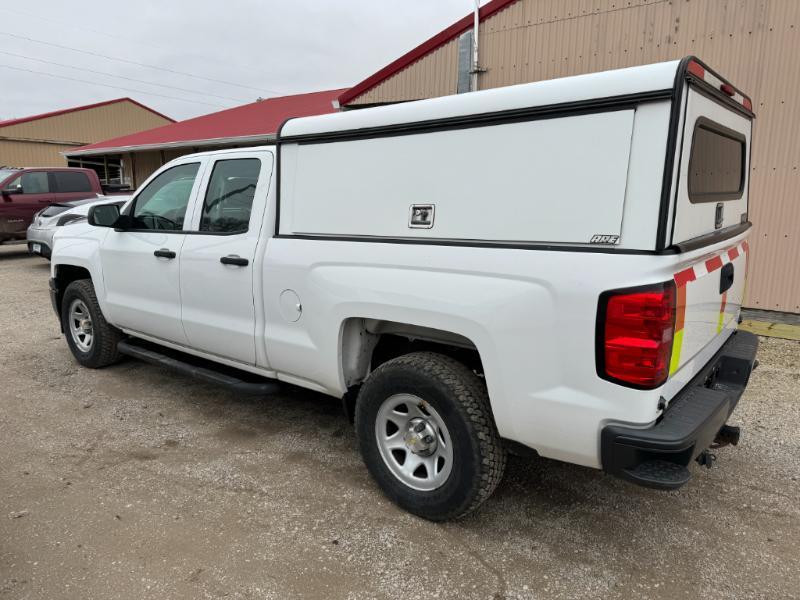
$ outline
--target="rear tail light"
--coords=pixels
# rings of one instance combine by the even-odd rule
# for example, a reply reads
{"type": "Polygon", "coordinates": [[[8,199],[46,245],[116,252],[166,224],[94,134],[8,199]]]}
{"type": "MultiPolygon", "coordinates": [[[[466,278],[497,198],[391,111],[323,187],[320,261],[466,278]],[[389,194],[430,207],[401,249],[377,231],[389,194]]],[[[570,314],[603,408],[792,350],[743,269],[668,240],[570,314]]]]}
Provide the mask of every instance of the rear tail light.
{"type": "Polygon", "coordinates": [[[69,223],[83,219],[86,220],[86,215],[70,214],[69,215],[65,215],[59,218],[56,223],[56,226],[59,227],[63,226],[69,223]]]}
{"type": "Polygon", "coordinates": [[[601,295],[598,310],[596,359],[598,375],[604,379],[630,387],[641,389],[653,389],[663,384],[668,379],[676,310],[676,294],[674,282],[670,281],[659,285],[609,291],[601,295]]]}

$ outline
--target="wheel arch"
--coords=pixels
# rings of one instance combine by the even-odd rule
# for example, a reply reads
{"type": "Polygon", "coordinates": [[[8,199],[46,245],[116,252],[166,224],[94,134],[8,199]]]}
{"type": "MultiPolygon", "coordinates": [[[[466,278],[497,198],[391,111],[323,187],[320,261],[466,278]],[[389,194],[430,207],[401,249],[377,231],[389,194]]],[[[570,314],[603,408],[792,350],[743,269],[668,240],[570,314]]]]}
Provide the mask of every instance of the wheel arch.
{"type": "Polygon", "coordinates": [[[85,266],[70,264],[62,264],[53,265],[52,270],[53,285],[52,288],[54,292],[54,307],[60,316],[61,306],[65,290],[72,282],[83,279],[93,280],[90,270],[85,266]]]}
{"type": "Polygon", "coordinates": [[[471,338],[462,333],[434,328],[413,323],[373,318],[351,317],[343,320],[340,327],[339,344],[339,362],[341,377],[347,391],[343,398],[343,405],[348,418],[352,419],[358,390],[371,371],[391,359],[415,352],[428,351],[439,353],[457,360],[480,375],[484,377],[484,366],[478,346],[471,338]]]}

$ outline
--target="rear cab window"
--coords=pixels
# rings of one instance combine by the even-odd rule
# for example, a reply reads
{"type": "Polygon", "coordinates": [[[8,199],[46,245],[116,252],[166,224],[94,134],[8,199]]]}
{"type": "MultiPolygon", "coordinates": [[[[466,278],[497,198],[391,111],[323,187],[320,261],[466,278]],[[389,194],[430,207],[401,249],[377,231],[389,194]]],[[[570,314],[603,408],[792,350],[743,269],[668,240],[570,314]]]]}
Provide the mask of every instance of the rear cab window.
{"type": "Polygon", "coordinates": [[[53,174],[55,181],[55,192],[60,193],[71,193],[88,192],[90,193],[94,191],[90,181],[86,173],[81,172],[55,171],[53,174]]]}

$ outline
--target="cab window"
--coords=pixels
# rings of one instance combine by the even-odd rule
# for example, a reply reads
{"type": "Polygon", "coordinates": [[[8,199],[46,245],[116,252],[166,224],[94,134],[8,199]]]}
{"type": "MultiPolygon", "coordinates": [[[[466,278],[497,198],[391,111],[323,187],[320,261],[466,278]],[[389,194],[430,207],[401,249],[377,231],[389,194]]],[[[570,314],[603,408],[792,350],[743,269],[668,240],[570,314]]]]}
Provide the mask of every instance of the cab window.
{"type": "Polygon", "coordinates": [[[54,174],[57,192],[63,193],[92,192],[92,186],[87,175],[81,172],[57,171],[54,174]]]}
{"type": "Polygon", "coordinates": [[[252,206],[261,166],[261,160],[253,158],[220,160],[215,163],[205,196],[200,226],[200,231],[222,233],[240,233],[248,230],[252,206]]]}
{"type": "Polygon", "coordinates": [[[133,221],[133,228],[138,229],[165,230],[179,231],[183,229],[187,209],[196,177],[199,169],[199,163],[191,163],[170,168],[156,177],[137,195],[131,214],[133,221]]]}
{"type": "Polygon", "coordinates": [[[43,171],[35,171],[33,172],[24,173],[10,182],[4,187],[4,191],[17,191],[21,189],[22,194],[45,194],[50,192],[49,184],[48,173],[43,171]]]}

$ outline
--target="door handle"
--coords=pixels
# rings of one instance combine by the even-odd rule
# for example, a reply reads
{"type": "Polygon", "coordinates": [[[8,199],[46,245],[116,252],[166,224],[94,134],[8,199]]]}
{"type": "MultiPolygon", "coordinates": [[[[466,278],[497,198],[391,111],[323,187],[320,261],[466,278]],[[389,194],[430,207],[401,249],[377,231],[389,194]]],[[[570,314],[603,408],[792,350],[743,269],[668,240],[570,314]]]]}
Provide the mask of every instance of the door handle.
{"type": "Polygon", "coordinates": [[[237,255],[228,255],[220,258],[220,262],[225,265],[246,266],[249,264],[249,260],[247,258],[243,258],[237,255]]]}
{"type": "Polygon", "coordinates": [[[734,280],[734,267],[733,263],[728,263],[723,266],[721,270],[720,281],[720,294],[725,292],[733,286],[734,280]]]}
{"type": "Polygon", "coordinates": [[[176,258],[176,253],[166,248],[162,248],[153,252],[154,256],[161,258],[172,259],[176,258]]]}

